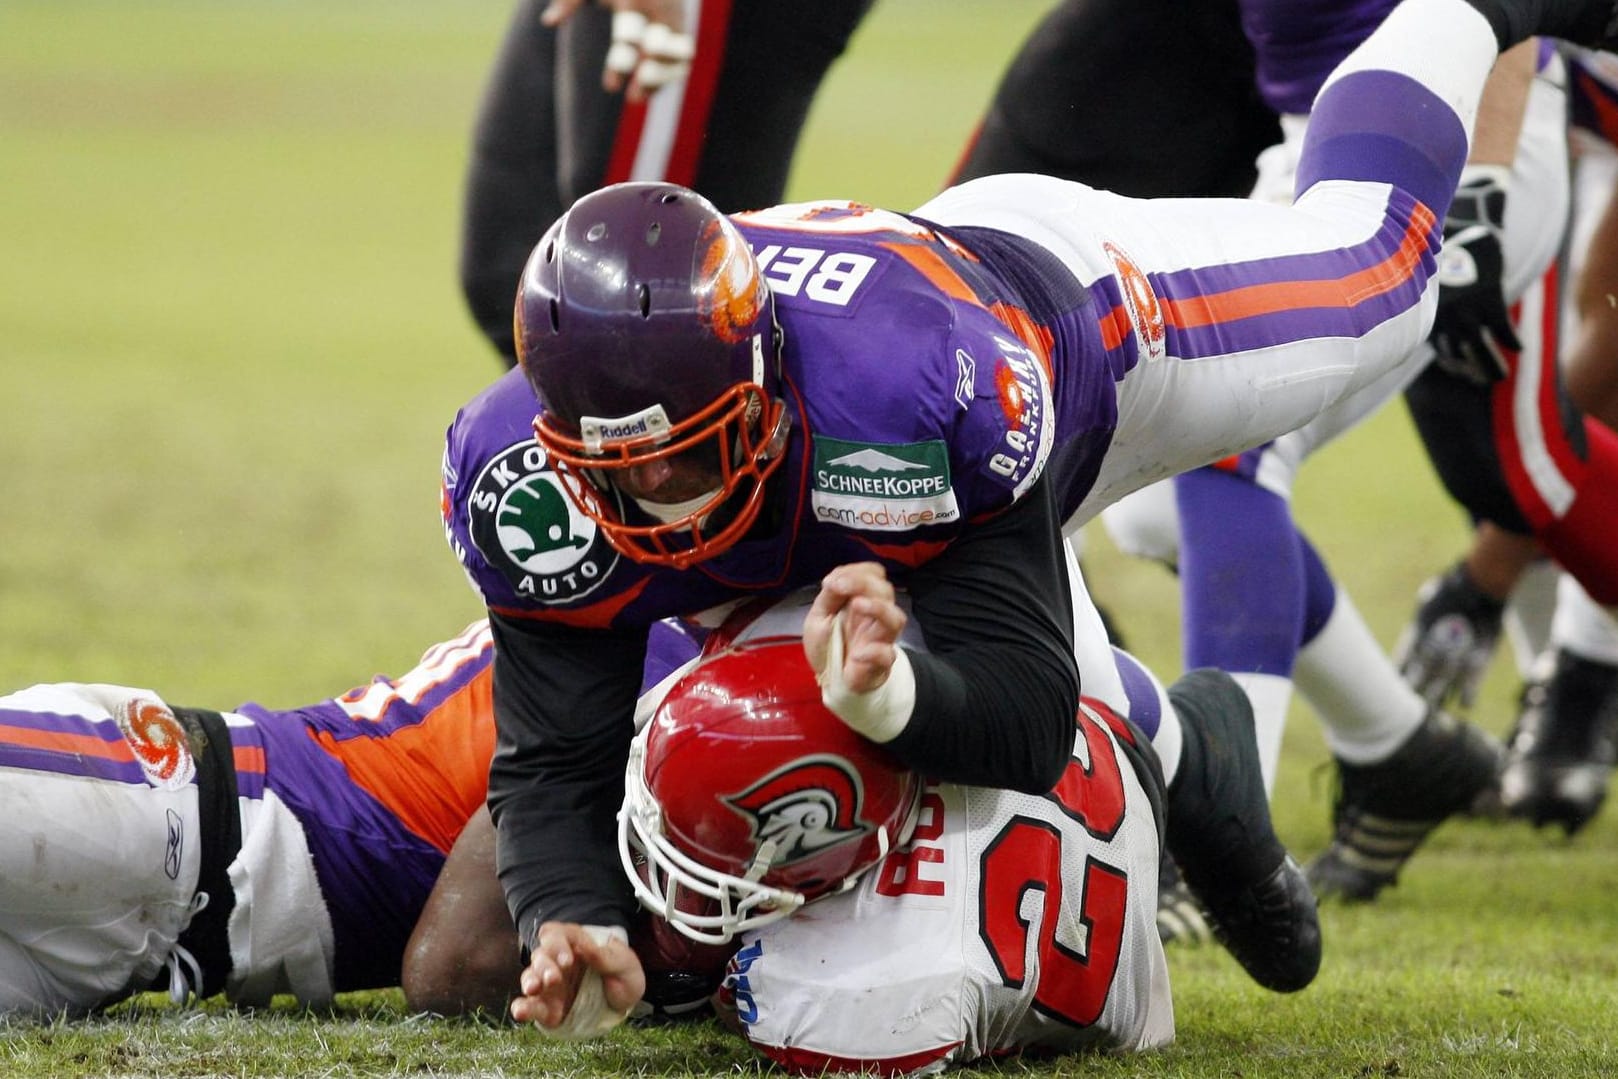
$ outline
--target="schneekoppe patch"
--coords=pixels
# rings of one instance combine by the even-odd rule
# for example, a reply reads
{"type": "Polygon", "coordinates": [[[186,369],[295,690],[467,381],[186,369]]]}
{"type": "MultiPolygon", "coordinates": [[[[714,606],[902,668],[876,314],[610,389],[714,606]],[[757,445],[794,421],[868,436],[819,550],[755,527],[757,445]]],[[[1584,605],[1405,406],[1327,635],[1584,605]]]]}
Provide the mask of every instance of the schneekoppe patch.
{"type": "Polygon", "coordinates": [[[546,453],[534,442],[515,443],[488,463],[478,476],[467,499],[469,532],[474,546],[522,598],[542,603],[561,604],[589,594],[605,580],[619,557],[592,520],[578,510],[563,489],[561,480],[547,465],[546,453]]]}
{"type": "Polygon", "coordinates": [[[961,515],[951,478],[947,445],[940,439],[899,445],[850,441],[815,435],[813,441],[812,509],[816,520],[855,529],[873,531],[900,531],[957,521],[961,515]]]}

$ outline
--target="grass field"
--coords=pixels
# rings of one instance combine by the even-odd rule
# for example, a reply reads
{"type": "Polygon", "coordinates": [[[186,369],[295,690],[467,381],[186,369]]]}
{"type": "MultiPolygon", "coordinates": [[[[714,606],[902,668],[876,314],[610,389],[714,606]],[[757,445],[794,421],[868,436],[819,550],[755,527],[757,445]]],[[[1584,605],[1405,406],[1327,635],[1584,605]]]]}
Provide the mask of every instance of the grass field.
{"type": "MultiPolygon", "coordinates": [[[[0,467],[0,689],[59,679],[148,685],[181,702],[226,707],[250,698],[281,707],[328,696],[381,671],[398,671],[481,609],[444,545],[435,509],[440,438],[456,407],[499,370],[463,312],[453,276],[460,187],[475,100],[509,8],[506,0],[210,0],[9,0],[0,6],[0,467]]],[[[1447,824],[1380,904],[1325,912],[1326,968],[1310,990],[1282,999],[1255,989],[1220,951],[1172,952],[1180,1037],[1174,1048],[1139,1058],[1006,1063],[982,1070],[1013,1075],[1282,1076],[1594,1076],[1618,1071],[1618,831],[1609,814],[1570,845],[1520,826],[1447,824]]],[[[623,1032],[591,1048],[549,1045],[527,1031],[406,1016],[395,993],[345,996],[332,1014],[306,1015],[286,1005],[246,1018],[217,1005],[182,1013],[149,996],[94,1023],[0,1027],[0,1074],[11,1076],[729,1075],[756,1070],[746,1047],[714,1028],[623,1032]]],[[[1046,0],[883,0],[819,100],[791,187],[793,197],[849,196],[902,207],[927,197],[947,172],[1004,59],[1046,0]]],[[[1391,643],[1420,580],[1453,557],[1464,537],[1460,516],[1440,494],[1397,408],[1312,460],[1299,486],[1299,516],[1383,639],[1391,643]]],[[[1159,570],[1121,560],[1098,535],[1088,559],[1095,591],[1118,615],[1138,652],[1167,675],[1179,665],[1174,586],[1159,570]]],[[[1314,718],[1299,705],[1286,745],[1275,810],[1284,839],[1306,856],[1324,844],[1330,786],[1314,718]]],[[[1516,676],[1502,659],[1475,714],[1497,733],[1509,727],[1516,676]]]]}

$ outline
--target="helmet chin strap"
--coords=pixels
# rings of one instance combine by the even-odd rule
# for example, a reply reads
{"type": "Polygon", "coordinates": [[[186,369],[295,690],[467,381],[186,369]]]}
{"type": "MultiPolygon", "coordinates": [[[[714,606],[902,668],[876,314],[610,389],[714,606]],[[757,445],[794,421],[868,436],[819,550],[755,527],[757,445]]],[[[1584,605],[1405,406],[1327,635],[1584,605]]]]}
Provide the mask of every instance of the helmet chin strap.
{"type": "Polygon", "coordinates": [[[636,498],[632,499],[640,509],[660,522],[666,524],[675,523],[693,514],[715,498],[720,492],[719,487],[689,499],[672,503],[658,503],[636,498]]]}

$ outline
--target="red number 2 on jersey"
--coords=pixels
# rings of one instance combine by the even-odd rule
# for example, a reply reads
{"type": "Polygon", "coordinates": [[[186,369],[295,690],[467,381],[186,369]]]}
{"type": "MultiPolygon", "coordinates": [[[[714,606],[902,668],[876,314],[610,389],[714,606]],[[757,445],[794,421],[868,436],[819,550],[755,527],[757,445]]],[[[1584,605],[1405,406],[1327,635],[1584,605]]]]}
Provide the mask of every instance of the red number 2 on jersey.
{"type": "MultiPolygon", "coordinates": [[[[1086,931],[1082,952],[1056,939],[1064,897],[1062,835],[1055,825],[1025,817],[1013,817],[982,855],[980,933],[1007,986],[1021,988],[1027,977],[1025,958],[1030,924],[1020,916],[1024,896],[1031,890],[1042,894],[1034,1007],[1048,1016],[1076,1026],[1089,1026],[1100,1018],[1117,971],[1127,899],[1127,877],[1122,871],[1086,857],[1078,915],[1086,931]]],[[[1082,711],[1077,720],[1088,747],[1089,769],[1074,759],[1051,796],[1066,813],[1097,838],[1110,838],[1122,822],[1126,797],[1115,751],[1096,721],[1082,711]]]]}

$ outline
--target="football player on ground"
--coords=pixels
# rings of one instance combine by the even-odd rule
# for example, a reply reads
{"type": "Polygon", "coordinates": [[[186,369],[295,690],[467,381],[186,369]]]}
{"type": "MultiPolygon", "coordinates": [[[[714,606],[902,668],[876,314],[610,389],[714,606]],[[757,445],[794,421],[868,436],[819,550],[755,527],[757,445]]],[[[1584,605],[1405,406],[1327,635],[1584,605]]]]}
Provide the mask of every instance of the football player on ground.
{"type": "MultiPolygon", "coordinates": [[[[483,1008],[499,1014],[515,990],[520,958],[510,920],[473,935],[434,922],[468,882],[493,881],[493,831],[483,806],[495,736],[490,699],[491,640],[486,622],[428,649],[415,669],[398,679],[377,678],[333,699],[283,711],[249,703],[224,713],[168,705],[151,690],[101,684],[42,684],[0,697],[0,905],[0,1016],[82,1015],[144,990],[166,988],[176,1001],[222,993],[239,1004],[261,1004],[280,993],[316,1005],[343,991],[402,985],[411,1007],[448,1013],[483,1008]]],[[[646,678],[656,680],[695,655],[696,643],[670,624],[653,635],[646,678]]]]}
{"type": "MultiPolygon", "coordinates": [[[[704,658],[672,687],[632,746],[619,834],[620,859],[643,905],[702,947],[735,947],[720,996],[755,1047],[793,1072],[910,1073],[1017,1051],[1132,1050],[1166,1044],[1175,1033],[1168,974],[1155,920],[1160,845],[1167,842],[1224,913],[1240,909],[1217,897],[1240,872],[1206,862],[1207,851],[1177,815],[1197,812],[1252,844],[1279,849],[1266,810],[1249,707],[1239,688],[1222,671],[1194,671],[1166,689],[1129,654],[1109,648],[1098,615],[1077,610],[1079,663],[1086,686],[1062,780],[1046,795],[926,781],[828,711],[799,637],[815,593],[810,589],[772,606],[744,605],[709,639],[704,658]],[[1153,746],[1183,739],[1190,744],[1166,776],[1153,746]]],[[[1310,920],[1294,936],[1247,940],[1238,956],[1255,979],[1280,992],[1301,989],[1321,959],[1318,926],[1310,920]]],[[[907,623],[900,640],[924,650],[915,622],[907,623]]]]}
{"type": "MultiPolygon", "coordinates": [[[[726,218],[693,192],[666,184],[620,184],[581,198],[536,246],[518,287],[518,370],[462,408],[448,435],[442,500],[451,546],[486,599],[496,643],[495,705],[502,746],[490,774],[490,806],[500,838],[500,875],[530,961],[512,1014],[554,1029],[567,1023],[588,969],[612,1008],[639,972],[624,943],[634,899],[609,855],[648,627],[660,619],[819,582],[803,642],[835,714],[915,769],[944,781],[1045,794],[1067,770],[1080,694],[1063,532],[1145,484],[1274,439],[1406,363],[1432,323],[1435,256],[1486,76],[1499,52],[1540,31],[1599,42],[1614,19],[1612,0],[1407,0],[1334,73],[1315,103],[1293,207],[1242,200],[1133,200],[1037,175],[993,177],[952,188],[909,215],[827,201],[726,218]],[[929,653],[900,648],[893,580],[908,587],[929,653]]],[[[1264,932],[1296,924],[1304,906],[1282,853],[1264,865],[1211,828],[1200,856],[1225,859],[1264,932]]]]}

